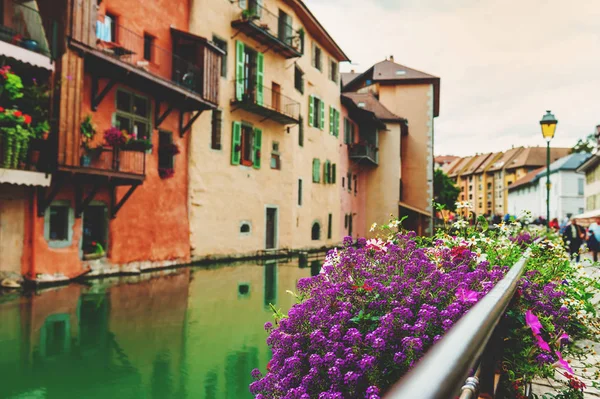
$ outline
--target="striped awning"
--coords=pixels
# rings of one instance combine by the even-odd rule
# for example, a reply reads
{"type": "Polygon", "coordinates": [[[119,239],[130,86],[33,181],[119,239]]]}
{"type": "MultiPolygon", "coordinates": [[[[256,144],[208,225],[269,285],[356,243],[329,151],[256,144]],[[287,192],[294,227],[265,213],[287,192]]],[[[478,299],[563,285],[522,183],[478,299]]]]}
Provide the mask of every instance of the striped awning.
{"type": "Polygon", "coordinates": [[[0,183],[19,185],[34,186],[38,186],[49,187],[51,182],[51,175],[46,175],[45,173],[39,172],[19,170],[7,169],[0,169],[0,183]]]}
{"type": "Polygon", "coordinates": [[[27,63],[34,66],[43,68],[52,71],[54,70],[54,65],[50,58],[44,55],[12,44],[4,41],[0,41],[0,54],[10,57],[22,62],[27,63]]]}

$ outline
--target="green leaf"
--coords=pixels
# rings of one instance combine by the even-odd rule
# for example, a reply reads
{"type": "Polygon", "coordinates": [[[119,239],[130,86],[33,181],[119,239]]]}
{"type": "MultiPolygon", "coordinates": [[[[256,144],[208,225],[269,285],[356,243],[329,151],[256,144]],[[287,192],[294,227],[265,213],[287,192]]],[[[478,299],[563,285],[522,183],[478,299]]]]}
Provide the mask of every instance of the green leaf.
{"type": "Polygon", "coordinates": [[[478,215],[477,221],[481,226],[482,227],[482,231],[487,231],[489,227],[489,224],[485,216],[481,215],[479,217],[478,215]]]}

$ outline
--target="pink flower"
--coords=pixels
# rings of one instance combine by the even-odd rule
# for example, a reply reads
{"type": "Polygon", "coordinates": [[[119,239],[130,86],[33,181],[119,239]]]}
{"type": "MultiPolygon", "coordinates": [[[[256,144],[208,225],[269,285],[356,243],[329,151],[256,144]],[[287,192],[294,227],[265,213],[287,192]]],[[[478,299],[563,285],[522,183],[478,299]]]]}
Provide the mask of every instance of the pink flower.
{"type": "Polygon", "coordinates": [[[369,249],[373,249],[376,251],[380,251],[387,252],[387,248],[384,242],[380,239],[368,239],[366,243],[366,248],[369,249]]]}
{"type": "Polygon", "coordinates": [[[535,335],[539,335],[541,331],[542,327],[541,323],[540,323],[538,318],[530,311],[532,310],[528,310],[525,315],[525,319],[526,323],[532,330],[534,334],[535,335]]]}
{"type": "Polygon", "coordinates": [[[478,292],[466,289],[461,288],[457,290],[456,295],[459,300],[463,302],[477,302],[478,300],[478,292]]]}
{"type": "Polygon", "coordinates": [[[534,335],[537,341],[538,346],[543,350],[550,352],[551,350],[547,342],[545,342],[543,338],[539,335],[535,334],[534,335]]]}
{"type": "Polygon", "coordinates": [[[572,368],[570,366],[567,361],[564,360],[560,352],[559,351],[555,351],[556,356],[557,354],[558,359],[557,363],[563,368],[569,372],[574,374],[574,372],[572,368]]]}

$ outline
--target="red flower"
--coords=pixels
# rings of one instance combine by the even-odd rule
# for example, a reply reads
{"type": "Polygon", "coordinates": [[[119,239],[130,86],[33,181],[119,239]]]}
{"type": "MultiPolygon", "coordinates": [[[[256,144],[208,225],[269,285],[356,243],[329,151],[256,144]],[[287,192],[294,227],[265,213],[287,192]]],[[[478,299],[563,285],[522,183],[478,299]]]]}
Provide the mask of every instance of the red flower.
{"type": "Polygon", "coordinates": [[[22,116],[22,112],[17,110],[17,111],[14,112],[14,116],[16,117],[20,117],[22,116]]]}
{"type": "Polygon", "coordinates": [[[96,246],[98,244],[94,241],[92,241],[91,245],[94,246],[96,246]]]}
{"type": "Polygon", "coordinates": [[[363,286],[363,290],[364,288],[366,292],[367,291],[369,292],[373,290],[373,287],[368,285],[365,283],[363,286]]]}
{"type": "Polygon", "coordinates": [[[30,124],[32,120],[31,116],[30,116],[26,114],[24,116],[23,114],[25,124],[30,124]]]}
{"type": "Polygon", "coordinates": [[[4,108],[2,107],[0,107],[0,112],[4,112],[4,108]]]}
{"type": "Polygon", "coordinates": [[[272,363],[271,359],[267,364],[266,369],[268,370],[266,371],[271,371],[271,361],[272,363]]]}

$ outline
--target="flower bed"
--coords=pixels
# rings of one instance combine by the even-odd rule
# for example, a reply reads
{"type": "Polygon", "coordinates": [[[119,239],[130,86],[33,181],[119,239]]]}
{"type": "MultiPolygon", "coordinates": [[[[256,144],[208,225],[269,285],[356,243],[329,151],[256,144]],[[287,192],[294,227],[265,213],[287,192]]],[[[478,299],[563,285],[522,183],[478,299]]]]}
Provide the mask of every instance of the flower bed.
{"type": "Polygon", "coordinates": [[[552,238],[540,244],[532,244],[532,234],[522,230],[520,224],[501,225],[491,232],[483,222],[473,227],[462,225],[450,232],[441,232],[432,239],[417,237],[412,233],[396,233],[399,221],[383,227],[382,238],[369,240],[359,239],[356,245],[346,237],[343,248],[329,252],[320,275],[298,281],[297,303],[285,316],[276,310],[276,327],[269,323],[264,326],[269,333],[267,343],[274,353],[264,376],[258,369],[252,372],[255,380],[249,387],[256,398],[299,398],[304,399],[379,398],[415,364],[460,318],[498,282],[528,247],[533,254],[516,296],[504,318],[508,328],[503,359],[497,369],[504,374],[504,389],[516,398],[523,397],[525,388],[534,378],[568,376],[563,397],[579,398],[584,387],[563,357],[577,351],[573,340],[592,336],[598,329],[592,317],[576,317],[582,305],[590,315],[595,315],[588,290],[599,283],[582,275],[572,266],[562,247],[552,238]]]}

